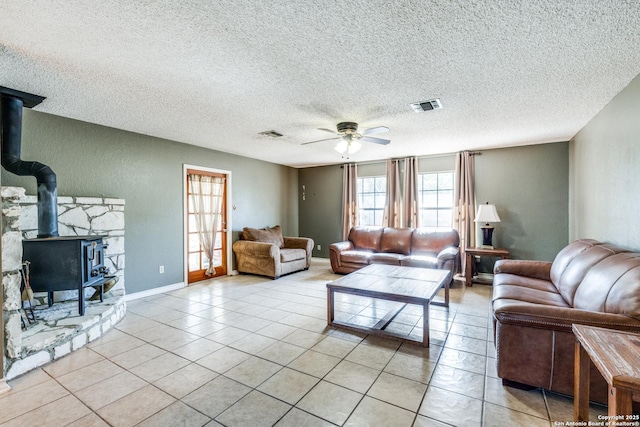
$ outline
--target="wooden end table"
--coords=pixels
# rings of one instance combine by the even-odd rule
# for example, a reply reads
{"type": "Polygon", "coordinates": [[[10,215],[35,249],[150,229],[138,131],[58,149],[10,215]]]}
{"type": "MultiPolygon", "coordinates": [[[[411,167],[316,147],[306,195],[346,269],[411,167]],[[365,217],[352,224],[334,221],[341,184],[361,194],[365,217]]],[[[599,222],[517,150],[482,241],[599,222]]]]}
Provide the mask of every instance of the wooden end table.
{"type": "Polygon", "coordinates": [[[583,325],[573,324],[572,329],[576,338],[574,377],[574,421],[589,421],[589,373],[591,360],[609,385],[608,402],[608,416],[622,418],[611,418],[611,426],[613,421],[630,422],[636,422],[640,420],[639,415],[633,415],[632,408],[632,398],[633,392],[640,392],[640,334],[583,325]]]}
{"type": "Polygon", "coordinates": [[[473,272],[474,268],[473,257],[476,256],[489,256],[498,258],[503,259],[509,259],[509,252],[507,249],[495,248],[489,248],[476,247],[472,248],[466,248],[465,251],[466,256],[465,275],[465,285],[471,287],[473,283],[473,272]]]}

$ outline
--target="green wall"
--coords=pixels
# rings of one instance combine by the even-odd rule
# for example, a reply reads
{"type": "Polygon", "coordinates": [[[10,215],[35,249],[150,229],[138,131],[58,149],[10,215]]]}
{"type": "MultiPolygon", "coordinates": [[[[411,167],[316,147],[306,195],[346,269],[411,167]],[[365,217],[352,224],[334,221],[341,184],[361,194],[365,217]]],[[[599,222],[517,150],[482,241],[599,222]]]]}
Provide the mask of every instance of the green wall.
{"type": "MultiPolygon", "coordinates": [[[[292,168],[216,151],[73,120],[24,109],[22,159],[36,160],[50,166],[57,175],[59,196],[117,197],[125,199],[125,248],[126,254],[125,283],[127,294],[183,282],[183,164],[227,170],[232,173],[232,228],[235,238],[243,226],[260,227],[281,224],[286,235],[298,236],[298,201],[296,197],[298,171],[292,168]],[[158,265],[165,265],[165,274],[159,275],[158,265]]],[[[2,185],[26,187],[28,194],[36,194],[35,178],[17,176],[2,170],[2,185]]]]}
{"type": "Polygon", "coordinates": [[[640,251],[640,222],[637,215],[640,210],[640,200],[638,196],[640,184],[640,76],[639,74],[573,138],[570,144],[570,178],[571,186],[570,219],[570,239],[591,238],[611,243],[636,251],[640,251]]]}
{"type": "MultiPolygon", "coordinates": [[[[568,240],[568,142],[520,147],[486,150],[476,157],[476,191],[478,203],[490,202],[496,205],[502,222],[496,225],[494,236],[494,245],[509,248],[512,258],[544,260],[552,260],[560,249],[566,245],[568,240]]],[[[328,257],[328,244],[341,240],[341,222],[342,170],[338,165],[313,168],[300,169],[299,174],[300,191],[303,184],[306,189],[306,200],[302,201],[300,192],[300,235],[312,237],[323,249],[314,251],[314,256],[328,257]]],[[[419,171],[424,172],[455,170],[455,155],[419,158],[419,171]]],[[[385,174],[384,162],[358,166],[358,176],[385,174]]]]}
{"type": "Polygon", "coordinates": [[[321,167],[299,169],[299,203],[300,235],[313,238],[315,244],[313,256],[329,258],[329,244],[342,240],[342,233],[341,216],[343,168],[339,165],[321,167]],[[321,249],[317,250],[319,244],[321,249]]]}
{"type": "MultiPolygon", "coordinates": [[[[496,206],[501,222],[493,224],[495,228],[493,238],[494,246],[510,249],[510,258],[552,261],[557,253],[568,243],[568,142],[562,142],[482,151],[480,155],[475,156],[476,178],[476,202],[480,204],[488,202],[496,206]]],[[[481,234],[477,232],[477,242],[482,243],[481,234]]]]}

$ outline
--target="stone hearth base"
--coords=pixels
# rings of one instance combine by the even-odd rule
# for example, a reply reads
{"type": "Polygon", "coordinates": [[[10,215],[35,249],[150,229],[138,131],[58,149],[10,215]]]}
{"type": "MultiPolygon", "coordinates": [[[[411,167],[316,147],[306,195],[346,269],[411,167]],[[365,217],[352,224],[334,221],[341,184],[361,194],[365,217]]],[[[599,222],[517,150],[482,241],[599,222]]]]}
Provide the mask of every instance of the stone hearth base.
{"type": "Polygon", "coordinates": [[[55,303],[51,308],[41,307],[36,315],[41,321],[25,330],[21,330],[21,288],[23,261],[23,239],[36,238],[38,231],[37,195],[25,196],[25,189],[18,187],[2,187],[0,194],[2,198],[2,290],[3,296],[2,315],[4,334],[5,363],[2,367],[5,378],[11,379],[63,356],[94,340],[113,327],[125,314],[125,287],[124,278],[125,256],[125,225],[124,221],[125,199],[101,197],[58,197],[58,228],[61,236],[106,236],[103,241],[109,246],[104,255],[104,264],[112,275],[118,278],[117,284],[105,296],[105,303],[88,302],[85,316],[78,316],[77,291],[56,291],[55,303]]]}
{"type": "Polygon", "coordinates": [[[120,290],[111,292],[105,296],[104,302],[94,301],[86,301],[86,311],[84,316],[78,316],[78,300],[54,303],[50,308],[45,305],[34,308],[37,322],[28,326],[22,333],[20,346],[19,357],[6,359],[7,368],[6,379],[12,379],[37,367],[46,364],[82,347],[88,343],[98,338],[113,327],[124,317],[126,310],[124,292],[120,290]]]}

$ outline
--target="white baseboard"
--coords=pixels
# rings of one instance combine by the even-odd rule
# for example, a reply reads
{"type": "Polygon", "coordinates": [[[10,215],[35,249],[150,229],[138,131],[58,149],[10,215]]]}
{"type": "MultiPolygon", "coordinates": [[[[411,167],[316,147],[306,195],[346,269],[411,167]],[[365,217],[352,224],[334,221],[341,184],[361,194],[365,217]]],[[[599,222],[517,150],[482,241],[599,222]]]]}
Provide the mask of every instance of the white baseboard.
{"type": "Polygon", "coordinates": [[[179,282],[179,283],[151,289],[131,294],[126,294],[125,301],[130,301],[158,294],[172,291],[180,289],[186,286],[184,282],[179,282]]]}

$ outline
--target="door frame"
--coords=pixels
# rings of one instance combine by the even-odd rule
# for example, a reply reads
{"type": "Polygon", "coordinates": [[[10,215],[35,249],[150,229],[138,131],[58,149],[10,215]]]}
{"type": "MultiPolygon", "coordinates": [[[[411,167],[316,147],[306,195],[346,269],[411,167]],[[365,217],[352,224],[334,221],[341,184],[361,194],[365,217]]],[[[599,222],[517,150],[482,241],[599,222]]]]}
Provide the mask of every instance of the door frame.
{"type": "Polygon", "coordinates": [[[182,180],[183,196],[183,278],[185,286],[189,286],[188,279],[188,242],[187,238],[188,222],[188,212],[187,175],[187,170],[191,169],[205,172],[223,174],[226,176],[226,198],[225,203],[226,207],[225,214],[227,219],[226,230],[226,264],[227,275],[230,275],[232,271],[232,206],[231,202],[232,198],[232,172],[227,170],[218,169],[188,164],[183,164],[182,180]]]}

